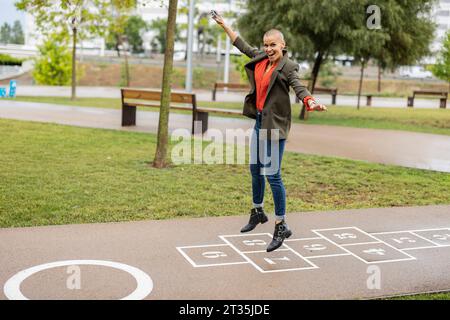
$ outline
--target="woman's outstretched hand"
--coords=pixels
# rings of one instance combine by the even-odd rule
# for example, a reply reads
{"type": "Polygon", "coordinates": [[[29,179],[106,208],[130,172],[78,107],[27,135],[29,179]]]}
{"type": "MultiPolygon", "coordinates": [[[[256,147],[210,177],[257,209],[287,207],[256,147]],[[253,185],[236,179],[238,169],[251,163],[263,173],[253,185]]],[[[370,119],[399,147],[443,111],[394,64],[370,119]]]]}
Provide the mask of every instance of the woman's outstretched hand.
{"type": "Polygon", "coordinates": [[[311,99],[311,100],[308,101],[310,111],[326,111],[328,110],[326,106],[325,105],[316,103],[315,101],[311,99]]]}
{"type": "Polygon", "coordinates": [[[220,26],[223,26],[225,23],[223,19],[220,15],[220,14],[216,13],[218,12],[214,10],[211,10],[210,14],[211,14],[212,19],[216,21],[220,26]]]}

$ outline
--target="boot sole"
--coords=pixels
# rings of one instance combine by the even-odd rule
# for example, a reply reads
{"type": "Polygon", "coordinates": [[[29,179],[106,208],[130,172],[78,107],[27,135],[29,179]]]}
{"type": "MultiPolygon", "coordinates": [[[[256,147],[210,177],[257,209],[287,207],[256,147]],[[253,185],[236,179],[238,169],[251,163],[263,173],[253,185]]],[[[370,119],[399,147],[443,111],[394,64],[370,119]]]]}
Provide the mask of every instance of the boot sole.
{"type": "MultiPolygon", "coordinates": [[[[284,242],[284,241],[280,243],[280,245],[275,248],[274,248],[270,250],[266,249],[266,252],[271,252],[276,250],[282,246],[284,242]]],[[[290,230],[288,230],[285,235],[285,239],[289,238],[292,234],[292,231],[290,230]]]]}

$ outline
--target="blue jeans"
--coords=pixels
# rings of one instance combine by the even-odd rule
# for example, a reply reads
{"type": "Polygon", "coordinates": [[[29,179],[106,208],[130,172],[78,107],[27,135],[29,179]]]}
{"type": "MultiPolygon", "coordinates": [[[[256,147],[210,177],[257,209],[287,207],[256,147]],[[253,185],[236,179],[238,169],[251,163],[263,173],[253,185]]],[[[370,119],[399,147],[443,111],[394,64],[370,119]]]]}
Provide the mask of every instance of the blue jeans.
{"type": "Polygon", "coordinates": [[[286,194],[284,185],[281,176],[281,164],[285,146],[285,139],[269,140],[266,135],[260,133],[261,125],[261,113],[258,111],[254,129],[251,140],[250,147],[251,158],[250,159],[250,170],[252,178],[253,205],[258,206],[263,204],[265,187],[265,178],[266,176],[272,191],[274,201],[276,218],[284,219],[286,208],[286,194]]]}

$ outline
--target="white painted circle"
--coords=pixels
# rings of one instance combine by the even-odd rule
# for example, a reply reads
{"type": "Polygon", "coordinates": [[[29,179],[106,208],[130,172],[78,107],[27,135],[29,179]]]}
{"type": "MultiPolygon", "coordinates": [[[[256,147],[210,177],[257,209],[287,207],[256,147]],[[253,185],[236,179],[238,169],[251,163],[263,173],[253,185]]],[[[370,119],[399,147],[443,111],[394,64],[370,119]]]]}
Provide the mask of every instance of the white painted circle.
{"type": "Polygon", "coordinates": [[[16,274],[7,281],[4,286],[4,295],[10,300],[30,300],[23,295],[20,289],[20,286],[23,281],[32,275],[41,271],[58,267],[77,265],[92,265],[110,267],[124,271],[132,275],[135,279],[137,283],[137,289],[129,295],[120,300],[141,300],[150,294],[153,288],[153,282],[150,276],[141,270],[137,268],[124,264],[110,261],[98,260],[66,260],[64,261],[59,261],[36,266],[23,270],[16,274]]]}

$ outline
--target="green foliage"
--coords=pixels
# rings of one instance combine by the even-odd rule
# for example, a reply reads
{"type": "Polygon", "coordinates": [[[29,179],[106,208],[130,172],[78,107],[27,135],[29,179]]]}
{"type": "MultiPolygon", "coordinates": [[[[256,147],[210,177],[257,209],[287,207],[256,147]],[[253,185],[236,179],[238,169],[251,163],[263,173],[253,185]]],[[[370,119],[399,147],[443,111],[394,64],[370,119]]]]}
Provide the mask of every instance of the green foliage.
{"type": "Polygon", "coordinates": [[[52,35],[48,35],[46,39],[42,45],[38,47],[40,55],[35,60],[35,67],[33,72],[33,76],[37,84],[46,85],[67,85],[71,83],[72,63],[72,57],[68,47],[68,39],[58,34],[54,34],[52,35]]]}
{"type": "Polygon", "coordinates": [[[326,60],[327,56],[345,53],[361,57],[370,55],[382,61],[383,65],[392,67],[411,64],[427,54],[434,27],[433,23],[430,19],[428,13],[435,0],[417,0],[405,1],[379,0],[373,1],[359,0],[288,0],[270,1],[248,0],[247,5],[247,12],[239,18],[238,25],[241,32],[251,43],[260,44],[265,31],[272,28],[278,28],[284,33],[289,50],[297,60],[317,60],[321,55],[326,60]],[[368,4],[377,4],[381,10],[381,30],[369,30],[366,25],[367,20],[366,9],[368,4]]]}
{"type": "Polygon", "coordinates": [[[0,65],[8,65],[12,66],[16,65],[20,66],[24,60],[24,59],[15,58],[9,55],[5,54],[0,54],[0,65]]]}
{"type": "MultiPolygon", "coordinates": [[[[155,31],[157,33],[156,34],[152,41],[152,46],[158,45],[157,46],[159,47],[159,51],[160,53],[164,53],[166,49],[166,37],[167,19],[165,18],[160,18],[153,20],[151,24],[150,25],[150,29],[155,31]]],[[[175,41],[177,41],[181,40],[179,27],[177,24],[175,31],[175,41]]]]}
{"type": "Polygon", "coordinates": [[[148,24],[139,16],[131,16],[127,21],[125,26],[124,31],[128,38],[128,41],[132,49],[132,53],[140,53],[144,52],[143,45],[143,41],[141,35],[141,31],[147,31],[149,28],[148,24]]]}
{"type": "Polygon", "coordinates": [[[10,43],[11,39],[11,28],[9,24],[5,22],[1,27],[0,30],[0,43],[6,43],[4,44],[10,43]]]}
{"type": "Polygon", "coordinates": [[[247,83],[248,81],[248,77],[244,67],[251,59],[244,55],[240,55],[242,56],[231,56],[231,60],[233,64],[234,62],[235,68],[235,70],[239,72],[240,74],[240,79],[241,83],[247,83]]]}
{"type": "Polygon", "coordinates": [[[326,87],[330,87],[335,86],[337,78],[341,75],[342,75],[342,73],[338,67],[333,62],[329,61],[325,62],[327,63],[324,63],[319,73],[319,77],[321,81],[322,86],[326,87]]]}
{"type": "Polygon", "coordinates": [[[0,43],[11,44],[24,44],[24,35],[22,27],[20,21],[16,20],[12,26],[5,22],[0,28],[0,43]]]}
{"type": "Polygon", "coordinates": [[[436,64],[431,67],[430,69],[433,74],[440,79],[441,79],[450,83],[450,32],[447,32],[446,37],[443,43],[442,48],[438,56],[436,64]]]}

